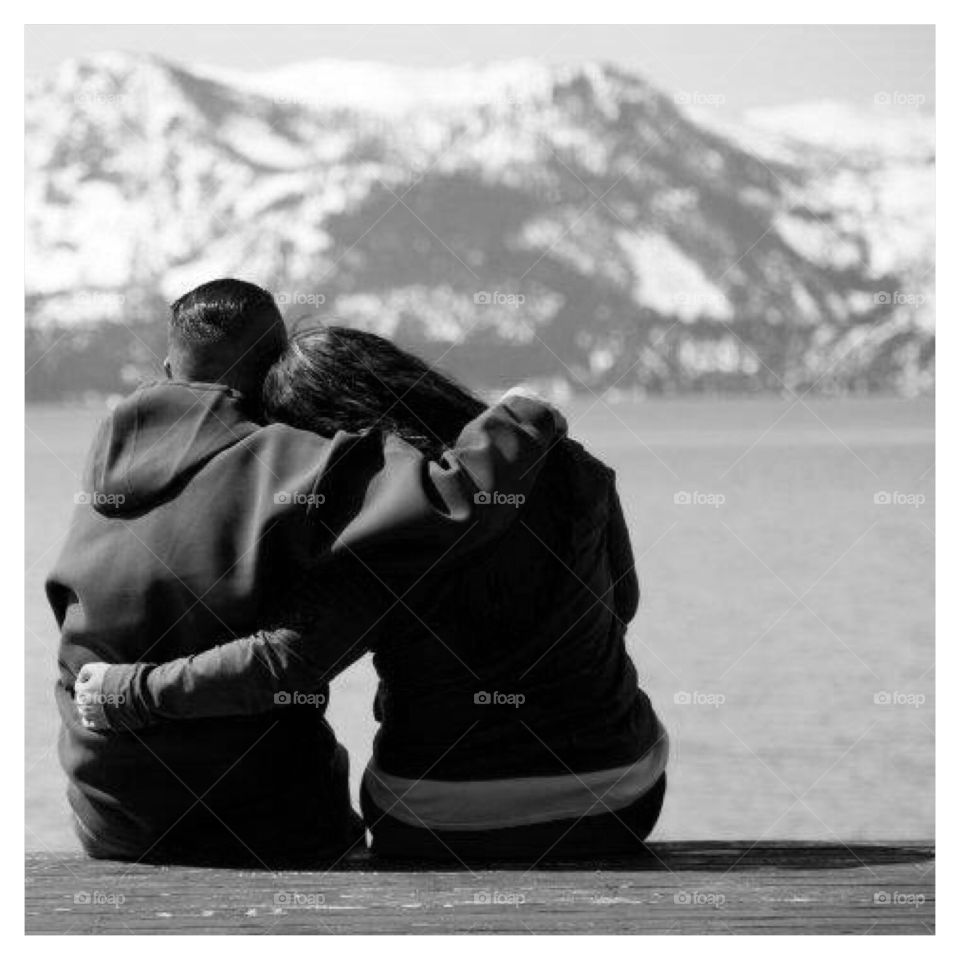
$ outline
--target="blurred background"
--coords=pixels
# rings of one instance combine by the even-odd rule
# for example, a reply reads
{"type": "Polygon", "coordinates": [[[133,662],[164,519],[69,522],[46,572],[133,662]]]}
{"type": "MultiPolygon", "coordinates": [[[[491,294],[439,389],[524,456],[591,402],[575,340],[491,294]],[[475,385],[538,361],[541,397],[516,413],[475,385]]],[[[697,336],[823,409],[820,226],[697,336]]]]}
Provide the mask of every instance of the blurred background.
{"type": "MultiPolygon", "coordinates": [[[[657,835],[663,838],[915,839],[933,837],[934,277],[934,32],[932,27],[638,26],[28,26],[26,36],[27,847],[72,850],[55,747],[56,630],[41,589],[69,521],[83,457],[98,419],[117,397],[161,370],[168,302],[205,279],[235,275],[271,289],[289,321],[316,314],[384,333],[484,392],[527,381],[566,405],[573,435],[617,469],[644,589],[642,609],[630,632],[630,651],[674,739],[670,794],[657,835]]],[[[360,772],[370,752],[374,677],[366,660],[336,681],[330,713],[360,772]]]]}

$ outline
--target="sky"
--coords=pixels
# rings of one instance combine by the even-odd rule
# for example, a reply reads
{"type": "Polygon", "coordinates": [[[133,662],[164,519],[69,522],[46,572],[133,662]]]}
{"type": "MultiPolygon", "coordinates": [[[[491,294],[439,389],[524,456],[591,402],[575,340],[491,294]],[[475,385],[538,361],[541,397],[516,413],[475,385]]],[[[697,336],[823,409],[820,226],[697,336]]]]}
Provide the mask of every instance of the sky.
{"type": "Polygon", "coordinates": [[[881,95],[911,99],[927,112],[935,106],[933,26],[844,26],[728,25],[712,26],[534,25],[528,26],[460,25],[28,25],[25,31],[25,61],[27,75],[44,75],[66,59],[112,50],[153,53],[178,61],[256,71],[322,58],[373,60],[412,66],[447,66],[524,58],[561,62],[596,59],[620,64],[646,76],[666,91],[722,99],[722,108],[733,111],[822,99],[837,99],[871,104],[881,95]]]}

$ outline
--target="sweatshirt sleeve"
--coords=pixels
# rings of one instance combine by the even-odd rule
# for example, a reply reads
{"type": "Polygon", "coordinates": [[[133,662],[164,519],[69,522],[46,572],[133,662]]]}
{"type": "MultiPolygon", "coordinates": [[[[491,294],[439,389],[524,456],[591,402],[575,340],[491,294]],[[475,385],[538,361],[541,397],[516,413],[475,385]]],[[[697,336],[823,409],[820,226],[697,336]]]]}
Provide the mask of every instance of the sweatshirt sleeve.
{"type": "Polygon", "coordinates": [[[161,663],[117,664],[108,666],[101,687],[105,714],[112,730],[121,731],[138,729],[161,721],[257,714],[300,702],[325,707],[328,681],[366,653],[395,602],[389,591],[361,571],[356,576],[322,584],[306,579],[285,625],[223,643],[197,654],[161,663]]]}
{"type": "Polygon", "coordinates": [[[383,466],[368,482],[361,507],[342,530],[331,548],[334,554],[341,551],[357,557],[384,576],[421,574],[443,561],[445,566],[456,563],[501,535],[517,516],[516,506],[530,494],[550,449],[561,437],[553,412],[547,405],[525,397],[512,397],[491,407],[464,428],[453,447],[444,451],[438,461],[428,461],[419,451],[393,436],[385,440],[383,466]]]}

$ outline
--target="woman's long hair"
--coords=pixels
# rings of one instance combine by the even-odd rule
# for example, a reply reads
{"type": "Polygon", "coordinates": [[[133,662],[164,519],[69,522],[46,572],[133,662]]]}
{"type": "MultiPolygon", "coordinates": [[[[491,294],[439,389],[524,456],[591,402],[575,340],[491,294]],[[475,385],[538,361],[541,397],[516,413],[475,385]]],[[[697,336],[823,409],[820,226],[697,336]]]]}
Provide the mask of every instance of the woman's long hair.
{"type": "Polygon", "coordinates": [[[268,373],[264,387],[264,401],[267,417],[330,437],[340,430],[356,432],[374,428],[397,434],[432,458],[438,456],[443,448],[453,445],[464,426],[484,410],[485,405],[462,386],[388,340],[371,333],[341,326],[310,323],[293,334],[285,351],[268,373]]]}

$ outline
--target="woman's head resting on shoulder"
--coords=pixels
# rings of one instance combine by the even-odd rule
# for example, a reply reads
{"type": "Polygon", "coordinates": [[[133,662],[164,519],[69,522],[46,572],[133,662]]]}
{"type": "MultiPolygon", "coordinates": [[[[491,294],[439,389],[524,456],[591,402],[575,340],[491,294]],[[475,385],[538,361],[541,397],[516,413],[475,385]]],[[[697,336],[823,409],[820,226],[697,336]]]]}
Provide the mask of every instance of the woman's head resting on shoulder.
{"type": "Polygon", "coordinates": [[[283,354],[268,373],[264,387],[264,405],[269,418],[331,437],[339,430],[354,432],[375,429],[396,434],[428,455],[437,456],[443,448],[452,445],[465,425],[483,411],[486,405],[459,384],[385,338],[369,332],[320,322],[313,318],[298,325],[283,354]]]}

